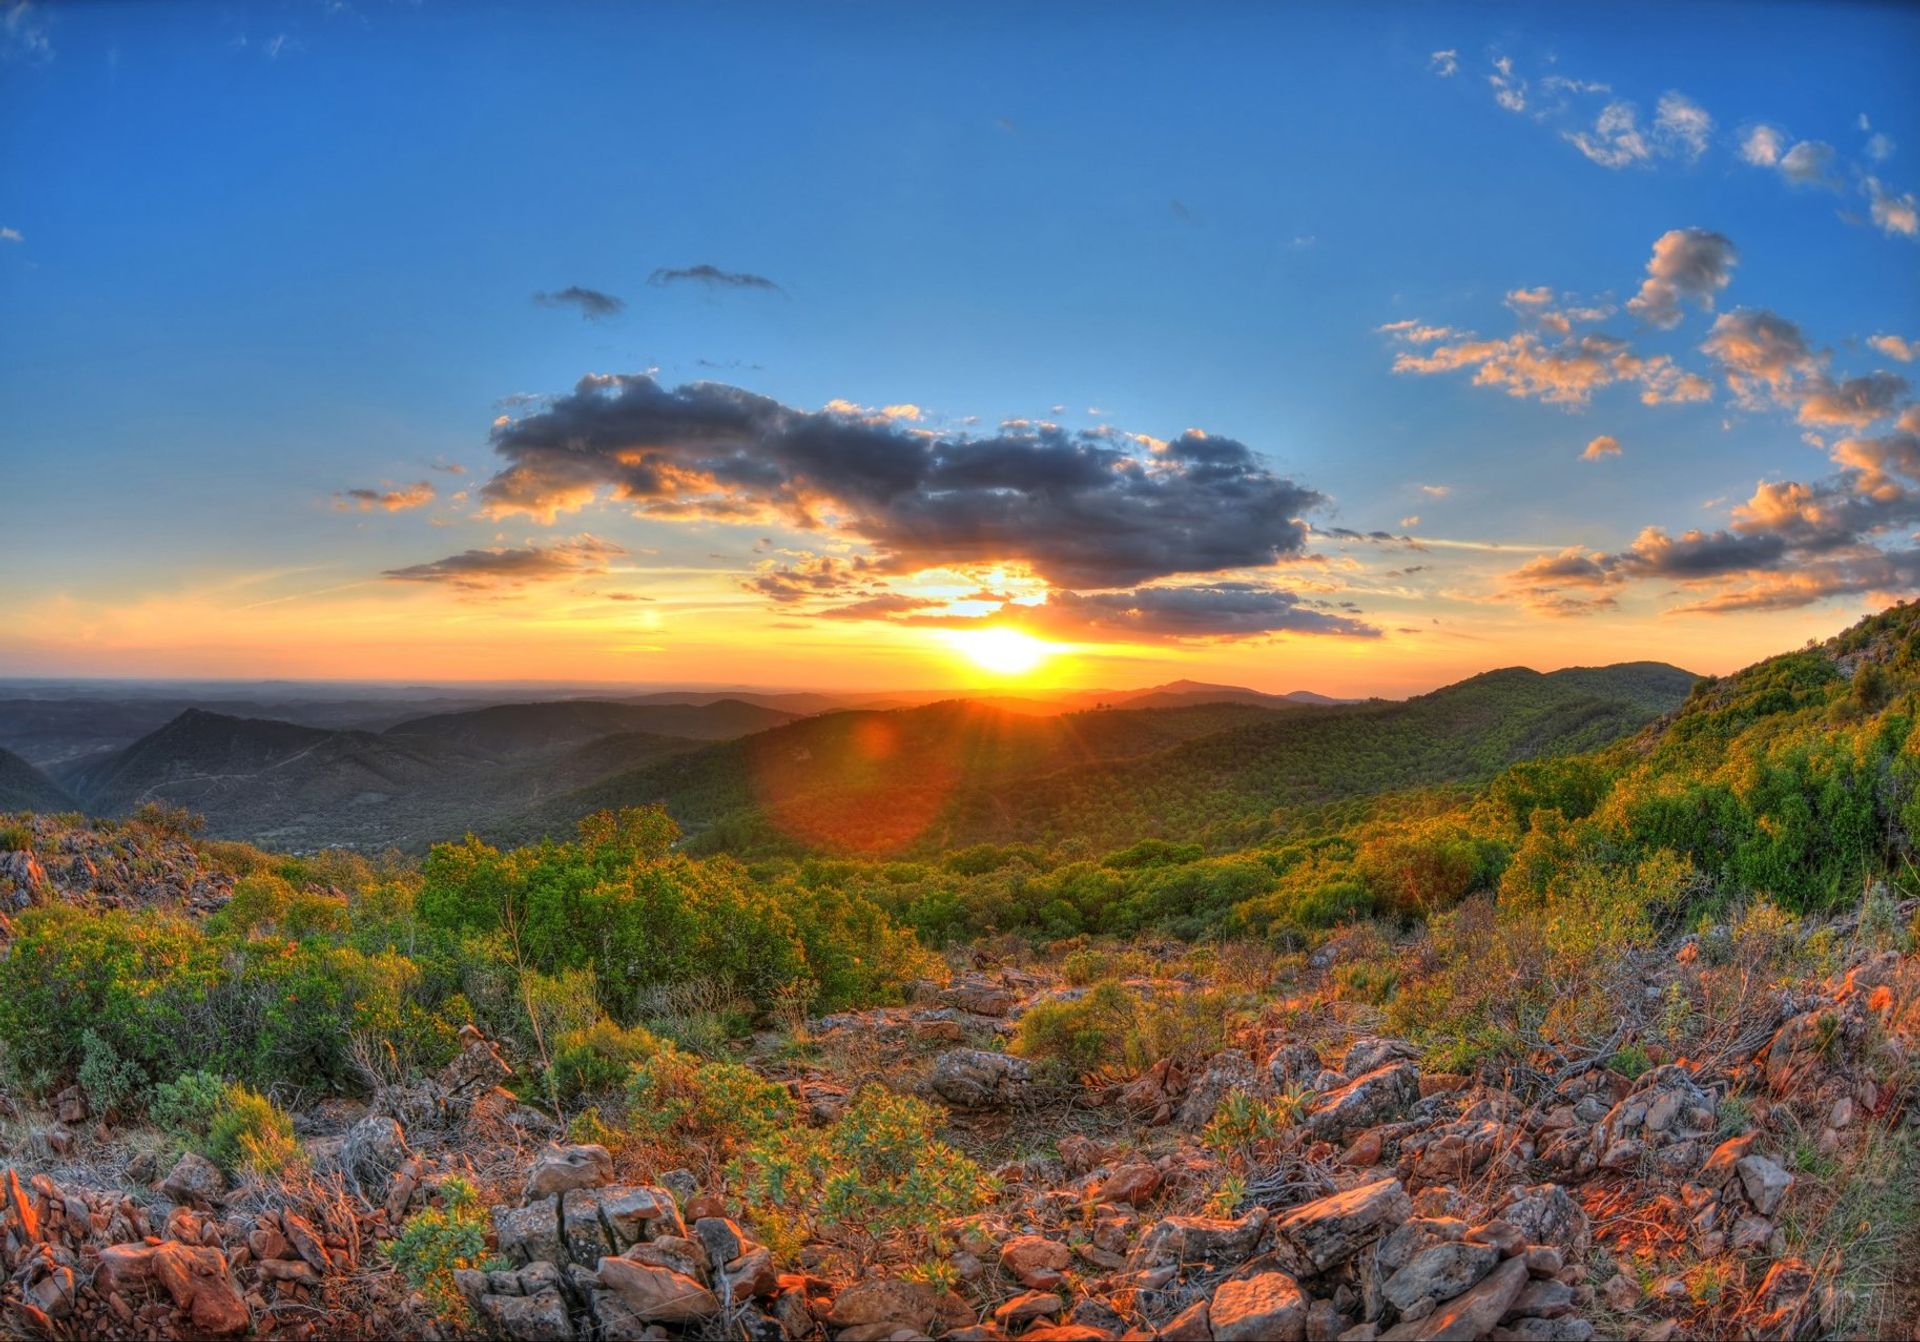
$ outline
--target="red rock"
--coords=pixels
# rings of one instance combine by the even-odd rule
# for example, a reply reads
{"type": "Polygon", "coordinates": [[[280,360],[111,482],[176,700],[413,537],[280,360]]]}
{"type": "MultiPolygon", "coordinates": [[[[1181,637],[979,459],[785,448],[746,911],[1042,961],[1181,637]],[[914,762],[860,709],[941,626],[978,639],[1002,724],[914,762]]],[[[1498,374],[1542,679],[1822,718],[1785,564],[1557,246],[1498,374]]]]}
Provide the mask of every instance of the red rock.
{"type": "Polygon", "coordinates": [[[1102,1182],[1094,1195],[1098,1201],[1140,1205],[1150,1200],[1159,1190],[1163,1181],[1159,1171],[1152,1165],[1145,1162],[1133,1162],[1118,1167],[1102,1182]]]}
{"type": "Polygon", "coordinates": [[[1000,1260],[1003,1267],[1024,1285],[1037,1290],[1050,1290],[1064,1283],[1064,1271],[1071,1263],[1071,1253],[1066,1245],[1037,1235],[1019,1235],[1002,1245],[1000,1260]]]}

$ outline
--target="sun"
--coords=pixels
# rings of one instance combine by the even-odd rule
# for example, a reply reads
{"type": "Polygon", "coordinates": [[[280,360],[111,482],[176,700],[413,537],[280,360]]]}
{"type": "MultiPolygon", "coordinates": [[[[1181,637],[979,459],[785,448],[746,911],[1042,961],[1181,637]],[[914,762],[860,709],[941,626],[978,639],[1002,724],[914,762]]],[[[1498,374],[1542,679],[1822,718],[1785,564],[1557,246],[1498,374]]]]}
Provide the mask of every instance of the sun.
{"type": "Polygon", "coordinates": [[[992,628],[951,632],[948,636],[954,648],[982,669],[996,675],[1012,677],[1031,673],[1057,651],[1054,645],[1013,629],[992,628]]]}

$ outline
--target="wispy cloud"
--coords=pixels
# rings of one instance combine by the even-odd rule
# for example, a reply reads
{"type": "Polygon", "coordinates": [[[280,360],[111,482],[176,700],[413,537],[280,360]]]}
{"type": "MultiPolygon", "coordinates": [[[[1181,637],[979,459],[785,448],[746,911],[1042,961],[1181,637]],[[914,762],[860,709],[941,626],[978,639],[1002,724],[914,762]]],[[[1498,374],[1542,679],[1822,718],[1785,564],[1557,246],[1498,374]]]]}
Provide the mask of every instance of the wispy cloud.
{"type": "Polygon", "coordinates": [[[393,512],[414,509],[432,502],[437,493],[431,483],[423,480],[388,489],[354,488],[341,491],[335,495],[336,507],[345,510],[371,511],[377,509],[393,512]]]}
{"type": "Polygon", "coordinates": [[[532,301],[541,306],[574,308],[586,319],[595,321],[618,315],[627,307],[625,301],[616,295],[582,286],[574,285],[558,291],[537,291],[532,296],[532,301]]]}
{"type": "Polygon", "coordinates": [[[656,286],[666,286],[682,283],[693,283],[716,289],[733,289],[758,290],[784,294],[782,287],[767,277],[747,272],[728,271],[705,263],[683,268],[658,268],[649,276],[649,283],[656,286]]]}

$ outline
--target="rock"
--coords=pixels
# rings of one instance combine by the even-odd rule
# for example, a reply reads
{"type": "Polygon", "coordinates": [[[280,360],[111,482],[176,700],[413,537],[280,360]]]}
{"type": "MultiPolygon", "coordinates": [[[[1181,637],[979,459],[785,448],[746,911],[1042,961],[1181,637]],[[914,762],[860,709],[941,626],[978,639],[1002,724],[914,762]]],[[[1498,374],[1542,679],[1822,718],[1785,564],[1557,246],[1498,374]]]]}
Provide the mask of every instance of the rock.
{"type": "Polygon", "coordinates": [[[1601,1293],[1609,1308],[1618,1313],[1625,1313],[1634,1309],[1640,1302],[1642,1291],[1637,1281],[1623,1273],[1617,1273],[1604,1283],[1601,1293]]]}
{"type": "Polygon", "coordinates": [[[1096,1189],[1094,1196],[1099,1201],[1139,1206],[1147,1202],[1159,1191],[1163,1181],[1159,1172],[1154,1166],[1142,1160],[1118,1166],[1096,1189]]]}
{"type": "Polygon", "coordinates": [[[1014,1005],[1014,997],[1003,985],[986,979],[969,977],[956,982],[938,993],[938,1000],[942,1003],[972,1014],[991,1017],[1004,1017],[1014,1005]]]}
{"type": "Polygon", "coordinates": [[[1040,1318],[1056,1316],[1066,1308],[1063,1299],[1057,1294],[1030,1290],[1008,1300],[994,1309],[992,1318],[1003,1327],[1013,1328],[1040,1318]]]}
{"type": "Polygon", "coordinates": [[[650,1322],[683,1323],[713,1317],[721,1312],[720,1302],[709,1289],[685,1274],[620,1258],[600,1259],[597,1270],[602,1284],[617,1295],[635,1315],[650,1322]]]}
{"type": "Polygon", "coordinates": [[[666,1236],[685,1237],[686,1229],[674,1196],[666,1187],[613,1185],[569,1194],[569,1201],[596,1206],[600,1215],[611,1229],[618,1247],[623,1249],[633,1244],[666,1236]]]}
{"type": "Polygon", "coordinates": [[[1352,1258],[1361,1248],[1410,1216],[1411,1203],[1398,1179],[1389,1178],[1330,1195],[1295,1209],[1276,1224],[1276,1234],[1318,1273],[1352,1258]]]}
{"type": "Polygon", "coordinates": [[[1200,1076],[1193,1081],[1180,1107],[1177,1121],[1190,1131],[1197,1131],[1209,1123],[1226,1094],[1235,1091],[1253,1091],[1257,1089],[1254,1064],[1247,1054],[1237,1049],[1225,1049],[1213,1056],[1200,1076]]]}
{"type": "Polygon", "coordinates": [[[936,1095],[951,1105],[962,1108],[983,1109],[1003,1107],[1013,1104],[1024,1095],[1031,1082],[1031,1068],[1024,1059],[977,1049],[955,1049],[942,1054],[935,1063],[930,1083],[936,1095]]]}
{"type": "Polygon", "coordinates": [[[1531,1281],[1517,1296],[1508,1312],[1510,1318],[1533,1316],[1541,1318],[1556,1318],[1570,1313],[1575,1307],[1573,1287],[1557,1280],[1543,1279],[1531,1281]]]}
{"type": "Polygon", "coordinates": [[[1478,1284],[1464,1294],[1442,1304],[1424,1318],[1402,1322],[1382,1334],[1382,1342],[1410,1342],[1413,1338],[1435,1342],[1467,1342],[1486,1337],[1507,1311],[1529,1280],[1524,1259],[1512,1258],[1502,1263],[1478,1284]]]}
{"type": "Polygon", "coordinates": [[[724,1285],[729,1299],[736,1301],[757,1298],[770,1298],[778,1292],[779,1274],[771,1249],[760,1245],[753,1245],[723,1266],[716,1275],[719,1284],[724,1285]]]}
{"type": "Polygon", "coordinates": [[[1519,1230],[1528,1244],[1555,1246],[1569,1259],[1583,1259],[1591,1245],[1591,1225],[1585,1209],[1559,1184],[1546,1183],[1525,1188],[1513,1188],[1497,1211],[1499,1217],[1519,1230]]]}
{"type": "Polygon", "coordinates": [[[393,1176],[411,1155],[401,1125],[389,1116],[373,1115],[361,1119],[348,1130],[341,1149],[341,1165],[349,1176],[377,1200],[383,1197],[393,1176]]]}
{"type": "Polygon", "coordinates": [[[1743,1187],[1758,1214],[1764,1217],[1773,1215],[1794,1182],[1794,1176],[1774,1161],[1764,1156],[1750,1155],[1740,1159],[1735,1165],[1743,1187]]]}
{"type": "Polygon", "coordinates": [[[499,1252],[514,1262],[523,1264],[541,1261],[560,1263],[565,1258],[559,1232],[559,1214],[553,1198],[521,1207],[493,1206],[490,1211],[499,1252]]]}
{"type": "Polygon", "coordinates": [[[217,1166],[203,1156],[190,1152],[182,1156],[160,1185],[157,1191],[177,1203],[201,1207],[211,1207],[227,1187],[226,1179],[217,1166]]]}
{"type": "Polygon", "coordinates": [[[216,1248],[185,1245],[176,1241],[163,1241],[152,1249],[151,1274],[173,1299],[176,1307],[186,1312],[195,1330],[206,1337],[230,1337],[245,1332],[251,1324],[250,1311],[230,1275],[225,1255],[216,1248]]]}
{"type": "Polygon", "coordinates": [[[1382,1289],[1383,1297],[1404,1315],[1411,1315],[1420,1303],[1449,1300],[1478,1284],[1498,1265],[1502,1257],[1500,1250],[1488,1244],[1458,1242],[1438,1244],[1420,1251],[1386,1281],[1382,1289]]]}
{"type": "Polygon", "coordinates": [[[1296,1040],[1278,1045],[1269,1056],[1266,1063],[1267,1072],[1274,1087],[1283,1090],[1306,1084],[1322,1070],[1322,1064],[1316,1052],[1307,1044],[1296,1040]]]}
{"type": "Polygon", "coordinates": [[[1223,1283],[1214,1294],[1208,1308],[1213,1342],[1305,1342],[1308,1302],[1294,1278],[1284,1272],[1270,1271],[1223,1283]]]}
{"type": "Polygon", "coordinates": [[[1572,1316],[1528,1317],[1518,1318],[1494,1335],[1510,1342],[1591,1342],[1595,1334],[1594,1325],[1586,1319],[1572,1316]]]}
{"type": "Polygon", "coordinates": [[[1159,1221],[1143,1235],[1128,1262],[1137,1269],[1189,1264],[1208,1263],[1218,1266],[1236,1266],[1252,1257],[1271,1218],[1265,1209],[1257,1207],[1240,1219],[1230,1220],[1191,1216],[1172,1216],[1159,1221]]]}
{"type": "Polygon", "coordinates": [[[1064,1284],[1064,1271],[1072,1262],[1071,1251],[1067,1245],[1035,1235],[1021,1235],[1007,1241],[1001,1248],[1000,1259],[1002,1267],[1024,1285],[1035,1290],[1052,1290],[1064,1284]]]}
{"type": "Polygon", "coordinates": [[[528,1296],[482,1295],[479,1304],[480,1311],[500,1337],[512,1342],[571,1342],[574,1334],[565,1301],[558,1289],[548,1288],[528,1296]]]}
{"type": "Polygon", "coordinates": [[[1213,1336],[1210,1321],[1210,1302],[1202,1298],[1182,1310],[1160,1328],[1154,1336],[1161,1342],[1212,1342],[1213,1336]]]}
{"type": "Polygon", "coordinates": [[[562,1146],[554,1145],[541,1152],[529,1172],[522,1194],[523,1202],[576,1190],[600,1187],[611,1183],[615,1175],[612,1154],[603,1146],[596,1144],[562,1146]]]}
{"type": "Polygon", "coordinates": [[[1773,1222],[1763,1217],[1750,1215],[1739,1218],[1734,1224],[1730,1237],[1730,1245],[1736,1252],[1749,1253],[1759,1250],[1768,1244],[1774,1232],[1773,1222]]]}
{"type": "Polygon", "coordinates": [[[900,1278],[865,1278],[837,1294],[825,1321],[837,1330],[871,1326],[915,1329],[922,1333],[968,1326],[974,1318],[971,1308],[951,1292],[939,1291],[924,1283],[900,1278]]]}
{"type": "Polygon", "coordinates": [[[1524,1255],[1530,1274],[1536,1278],[1548,1278],[1557,1277],[1564,1267],[1563,1256],[1558,1250],[1550,1246],[1536,1246],[1528,1247],[1524,1255]]]}
{"type": "Polygon", "coordinates": [[[1419,1050],[1409,1042],[1390,1038],[1363,1037],[1354,1041],[1343,1056],[1339,1071],[1348,1078],[1354,1078],[1378,1069],[1391,1062],[1418,1058],[1419,1050]]]}
{"type": "Polygon", "coordinates": [[[283,1210],[280,1216],[280,1221],[285,1238],[295,1252],[319,1274],[327,1274],[333,1267],[331,1256],[321,1236],[309,1222],[295,1213],[283,1210]]]}
{"type": "Polygon", "coordinates": [[[1758,1133],[1748,1133],[1724,1141],[1711,1153],[1696,1175],[1697,1183],[1710,1188],[1722,1188],[1736,1176],[1738,1162],[1748,1156],[1758,1137],[1758,1133]]]}
{"type": "Polygon", "coordinates": [[[83,1089],[77,1085],[64,1088],[55,1098],[55,1110],[58,1121],[63,1124],[75,1126],[85,1123],[89,1116],[88,1097],[83,1089]]]}
{"type": "Polygon", "coordinates": [[[1321,1096],[1304,1122],[1313,1139],[1339,1143],[1368,1128],[1405,1118],[1418,1098],[1418,1067],[1405,1062],[1389,1064],[1364,1074],[1321,1096]]]}

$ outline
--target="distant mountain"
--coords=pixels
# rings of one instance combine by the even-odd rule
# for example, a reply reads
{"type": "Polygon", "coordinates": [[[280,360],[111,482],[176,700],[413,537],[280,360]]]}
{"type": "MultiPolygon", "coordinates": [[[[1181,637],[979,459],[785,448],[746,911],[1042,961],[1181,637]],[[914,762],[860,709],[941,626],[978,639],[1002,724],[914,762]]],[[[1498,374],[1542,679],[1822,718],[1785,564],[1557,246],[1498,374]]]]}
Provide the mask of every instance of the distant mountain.
{"type": "Polygon", "coordinates": [[[48,776],[14,753],[0,748],[0,813],[23,811],[55,812],[79,809],[74,799],[48,776]]]}
{"type": "Polygon", "coordinates": [[[1210,684],[1188,680],[1179,680],[1145,690],[1102,694],[1099,699],[1113,707],[1140,708],[1176,707],[1205,703],[1242,703],[1275,708],[1289,708],[1303,705],[1322,706],[1351,701],[1338,700],[1308,691],[1295,691],[1281,696],[1236,686],[1210,684]]]}
{"type": "Polygon", "coordinates": [[[622,697],[617,702],[635,705],[681,705],[704,706],[727,699],[800,716],[854,707],[860,696],[805,692],[766,693],[746,691],[709,692],[689,691],[667,691],[622,697]]]}
{"type": "Polygon", "coordinates": [[[1148,711],[1109,711],[1043,715],[1002,709],[965,699],[893,711],[853,711],[802,719],[768,732],[687,753],[605,779],[547,803],[497,828],[505,838],[567,833],[579,816],[595,809],[662,802],[691,830],[740,830],[743,849],[761,846],[783,832],[803,847],[884,852],[923,831],[946,801],[964,787],[1000,787],[1028,777],[1093,761],[1146,755],[1178,743],[1270,717],[1271,709],[1229,704],[1148,711]]]}
{"type": "Polygon", "coordinates": [[[392,739],[434,743],[494,756],[514,755],[618,733],[638,733],[702,740],[725,740],[778,726],[795,718],[794,713],[729,698],[698,704],[644,704],[583,700],[498,705],[468,711],[417,718],[392,726],[383,734],[392,739]]]}
{"type": "MultiPolygon", "coordinates": [[[[580,814],[601,807],[663,802],[703,848],[752,853],[815,850],[853,852],[927,851],[979,842],[1078,840],[1113,847],[1147,835],[1243,834],[1277,809],[1434,784],[1478,782],[1518,759],[1593,749],[1620,739],[1685,699],[1695,677],[1654,663],[1547,673],[1518,668],[1490,672],[1411,700],[1322,705],[1216,702],[1032,716],[962,701],[909,710],[824,715],[719,746],[682,753],[565,794],[500,827],[503,838],[565,832],[580,814]]],[[[1221,686],[1166,686],[1165,698],[1217,693],[1221,686]]]]}

